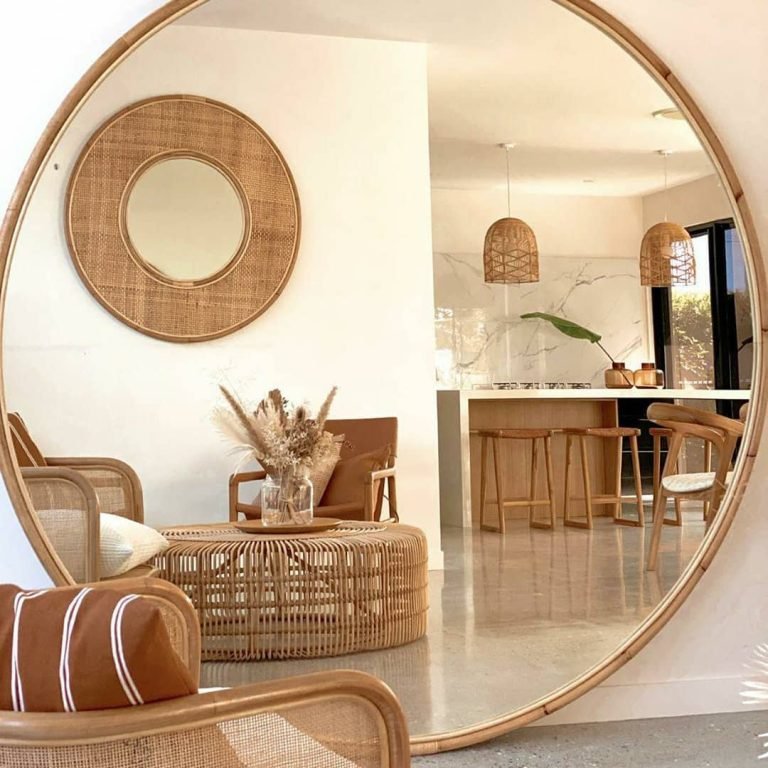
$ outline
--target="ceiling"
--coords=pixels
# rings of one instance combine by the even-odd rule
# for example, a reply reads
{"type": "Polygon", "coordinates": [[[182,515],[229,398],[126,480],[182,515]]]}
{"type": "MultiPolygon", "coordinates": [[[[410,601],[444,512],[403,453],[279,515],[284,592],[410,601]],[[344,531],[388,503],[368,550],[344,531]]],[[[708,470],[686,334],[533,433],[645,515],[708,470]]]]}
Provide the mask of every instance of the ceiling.
{"type": "Polygon", "coordinates": [[[271,0],[211,0],[176,23],[373,39],[428,43],[432,184],[437,187],[478,189],[505,185],[505,158],[499,142],[516,142],[510,157],[514,190],[544,194],[643,195],[663,188],[663,161],[656,150],[673,150],[668,160],[669,184],[675,185],[713,174],[713,169],[687,122],[653,118],[651,112],[673,106],[668,96],[634,60],[598,30],[550,0],[271,0]]]}

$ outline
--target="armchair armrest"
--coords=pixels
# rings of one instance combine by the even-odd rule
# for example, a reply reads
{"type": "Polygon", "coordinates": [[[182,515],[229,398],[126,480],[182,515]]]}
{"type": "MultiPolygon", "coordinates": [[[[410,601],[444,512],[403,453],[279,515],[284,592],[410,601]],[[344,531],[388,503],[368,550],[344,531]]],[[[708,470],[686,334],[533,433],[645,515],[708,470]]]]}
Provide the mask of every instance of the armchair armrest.
{"type": "Polygon", "coordinates": [[[377,504],[377,493],[378,483],[385,481],[387,482],[388,497],[390,518],[383,522],[399,522],[399,517],[397,511],[396,486],[396,468],[393,466],[379,470],[371,471],[367,476],[365,482],[365,506],[364,511],[366,520],[373,520],[377,504]]]}
{"type": "Polygon", "coordinates": [[[99,543],[99,520],[100,508],[98,499],[92,486],[80,472],[64,467],[21,468],[21,473],[37,516],[40,527],[48,540],[52,549],[60,559],[74,582],[96,581],[99,577],[98,565],[99,543]]]}
{"type": "Polygon", "coordinates": [[[87,585],[93,588],[108,589],[116,589],[143,596],[157,604],[161,611],[173,647],[192,675],[195,685],[199,686],[201,650],[200,627],[197,612],[182,590],[164,579],[150,578],[125,578],[97,582],[87,585]]]}
{"type": "Polygon", "coordinates": [[[44,457],[49,467],[66,467],[74,469],[81,473],[95,489],[101,505],[101,511],[126,517],[140,523],[144,523],[143,491],[139,477],[132,467],[121,460],[105,457],[44,457]]]}
{"type": "Polygon", "coordinates": [[[232,474],[229,479],[229,522],[236,522],[238,519],[239,493],[239,488],[242,483],[253,482],[266,479],[267,475],[266,471],[262,470],[246,472],[232,474]]]}
{"type": "Polygon", "coordinates": [[[233,755],[229,763],[255,768],[279,765],[301,765],[305,768],[348,768],[363,765],[373,768],[408,768],[410,761],[408,731],[403,712],[395,696],[385,684],[367,674],[354,671],[329,671],[234,688],[119,710],[69,713],[4,713],[0,723],[0,757],[6,756],[21,764],[34,762],[100,764],[116,768],[136,764],[137,747],[146,760],[172,768],[208,768],[216,753],[233,755]]]}

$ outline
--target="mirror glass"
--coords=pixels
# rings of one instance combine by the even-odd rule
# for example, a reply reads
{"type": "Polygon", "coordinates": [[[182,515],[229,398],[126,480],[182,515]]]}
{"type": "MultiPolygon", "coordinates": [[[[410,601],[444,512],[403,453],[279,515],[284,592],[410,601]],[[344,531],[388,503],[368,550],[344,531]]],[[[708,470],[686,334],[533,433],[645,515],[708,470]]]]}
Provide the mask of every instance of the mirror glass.
{"type": "Polygon", "coordinates": [[[227,176],[211,164],[191,157],[172,157],[152,164],[141,173],[129,193],[125,213],[125,225],[135,253],[148,265],[171,281],[196,282],[210,278],[226,267],[238,252],[245,234],[246,220],[240,196],[227,176]]]}
{"type": "MultiPolygon", "coordinates": [[[[424,529],[430,552],[428,631],[415,642],[342,656],[206,660],[202,668],[203,686],[233,686],[319,670],[356,668],[377,675],[393,688],[404,706],[412,736],[428,738],[503,718],[577,679],[630,638],[676,584],[705,538],[708,507],[700,499],[668,504],[656,570],[646,568],[651,535],[654,452],[646,408],[654,401],[676,402],[733,417],[750,395],[754,302],[745,255],[727,195],[708,155],[665,91],[630,55],[593,25],[551,0],[324,0],[210,0],[147,41],[98,86],[51,156],[64,169],[117,103],[191,88],[226,102],[269,130],[296,174],[304,219],[298,275],[275,311],[224,343],[158,346],[111,321],[80,285],[59,235],[65,176],[46,167],[19,235],[9,280],[3,359],[7,408],[20,412],[45,455],[113,455],[134,467],[142,482],[146,523],[157,528],[229,521],[228,477],[240,467],[210,420],[223,382],[254,406],[274,386],[294,401],[317,405],[334,383],[340,388],[330,416],[339,419],[398,416],[397,497],[400,523],[424,529]],[[526,506],[506,507],[504,532],[494,531],[500,513],[494,502],[481,514],[482,428],[550,429],[554,529],[531,526],[526,506]],[[538,242],[540,280],[505,286],[484,281],[483,252],[486,230],[507,213],[528,223],[538,242]],[[639,257],[644,231],[665,219],[687,228],[695,244],[696,283],[673,289],[641,286],[639,257]],[[665,369],[665,388],[606,389],[605,372],[612,364],[597,344],[560,333],[549,323],[519,317],[531,311],[558,315],[599,334],[603,348],[629,371],[665,369]],[[579,444],[566,460],[564,428],[620,427],[639,430],[639,465],[644,521],[640,522],[630,442],[593,440],[585,450],[591,468],[583,474],[579,444]],[[569,476],[573,516],[585,520],[585,473],[596,497],[593,528],[564,526],[565,475],[569,476]],[[626,525],[618,520],[617,483],[626,525]],[[507,159],[500,143],[515,143],[507,159]]],[[[236,251],[243,232],[243,211],[231,183],[213,167],[186,157],[156,164],[139,179],[128,203],[128,230],[144,260],[173,279],[198,280],[221,269],[236,251]]],[[[499,445],[499,473],[506,498],[529,495],[533,447],[522,439],[499,445]]],[[[718,456],[691,442],[680,457],[679,472],[696,473],[715,468],[718,456]]],[[[539,444],[536,499],[547,498],[544,448],[539,444]]],[[[322,595],[327,564],[317,559],[313,579],[322,595]]],[[[493,465],[488,458],[487,501],[497,498],[493,465]]],[[[240,489],[241,502],[257,499],[258,484],[240,489]]],[[[326,621],[320,611],[302,617],[308,626],[326,621]]],[[[549,522],[549,508],[538,503],[536,522],[549,522]]]]}

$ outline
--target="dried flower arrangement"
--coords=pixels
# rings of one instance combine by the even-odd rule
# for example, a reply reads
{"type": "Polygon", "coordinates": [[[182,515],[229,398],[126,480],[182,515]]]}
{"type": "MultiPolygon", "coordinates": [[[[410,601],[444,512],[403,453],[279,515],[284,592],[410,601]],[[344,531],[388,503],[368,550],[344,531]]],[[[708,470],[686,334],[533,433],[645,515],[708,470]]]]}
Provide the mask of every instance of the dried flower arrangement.
{"type": "Polygon", "coordinates": [[[338,388],[332,388],[314,419],[305,405],[292,407],[278,389],[271,390],[252,412],[237,396],[224,386],[219,386],[228,406],[217,408],[214,413],[214,420],[219,428],[235,445],[234,451],[244,453],[244,460],[255,458],[269,475],[275,477],[310,469],[318,462],[336,449],[334,436],[323,429],[338,388]]]}

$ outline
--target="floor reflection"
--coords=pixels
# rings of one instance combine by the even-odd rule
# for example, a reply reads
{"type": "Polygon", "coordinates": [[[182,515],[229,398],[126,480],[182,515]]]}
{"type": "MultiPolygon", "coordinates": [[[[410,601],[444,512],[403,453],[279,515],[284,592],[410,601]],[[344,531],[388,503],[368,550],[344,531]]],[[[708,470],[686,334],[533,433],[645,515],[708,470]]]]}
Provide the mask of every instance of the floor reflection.
{"type": "Polygon", "coordinates": [[[609,518],[597,518],[593,532],[576,529],[530,530],[524,521],[510,522],[507,535],[453,528],[443,530],[445,571],[430,572],[430,615],[428,637],[400,648],[325,659],[243,663],[204,663],[203,686],[231,686],[314,671],[345,668],[367,671],[385,680],[400,697],[414,735],[449,731],[501,715],[526,704],[569,681],[599,661],[633,631],[672,586],[700,543],[705,529],[699,508],[684,511],[683,527],[664,527],[659,568],[654,574],[644,571],[644,557],[651,531],[613,525],[609,518]]]}

